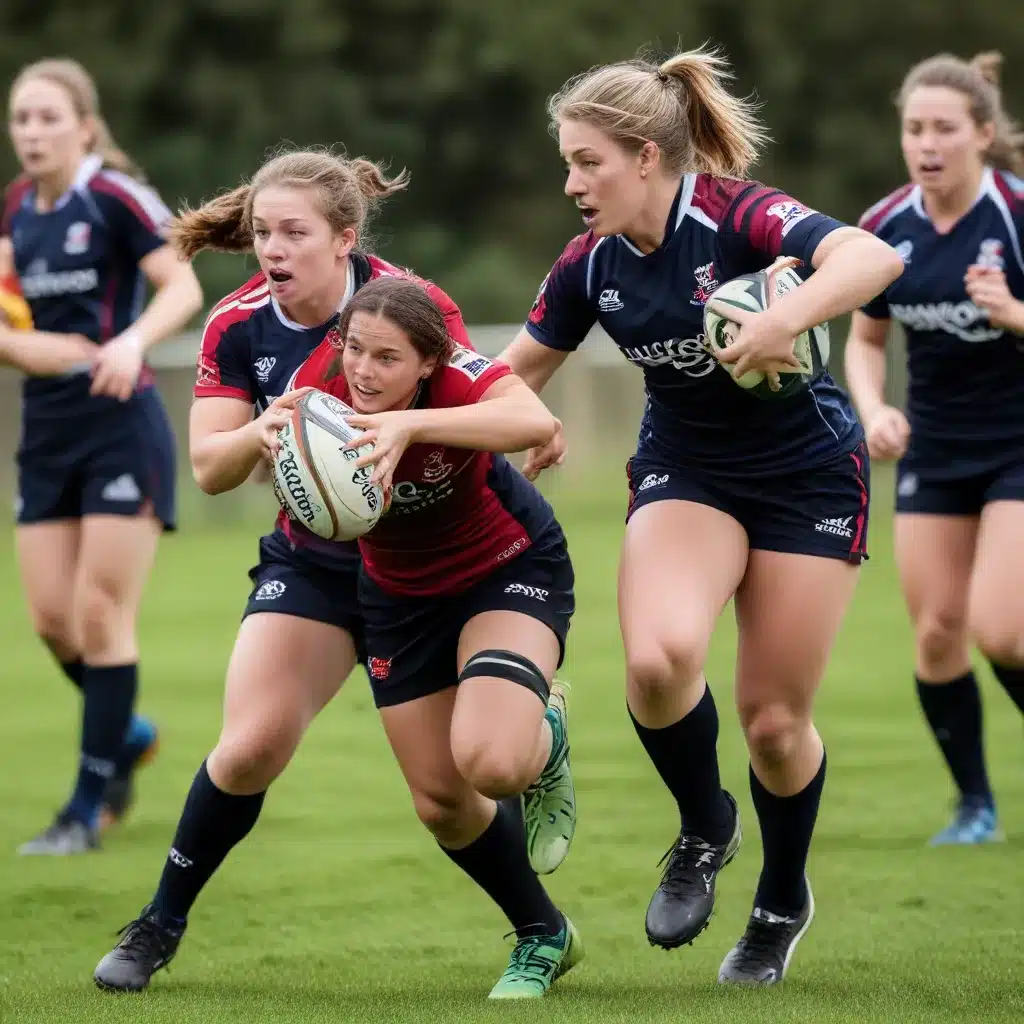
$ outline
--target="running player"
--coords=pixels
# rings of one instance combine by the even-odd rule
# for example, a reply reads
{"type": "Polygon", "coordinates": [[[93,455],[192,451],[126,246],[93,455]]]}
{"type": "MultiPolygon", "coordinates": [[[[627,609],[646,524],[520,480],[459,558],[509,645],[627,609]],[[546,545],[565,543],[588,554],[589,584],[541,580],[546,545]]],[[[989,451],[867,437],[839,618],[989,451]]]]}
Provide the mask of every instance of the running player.
{"type": "MultiPolygon", "coordinates": [[[[587,231],[570,242],[543,285],[527,323],[504,356],[534,389],[540,389],[598,320],[629,361],[643,368],[649,399],[635,455],[628,464],[630,499],[619,580],[620,619],[626,653],[628,706],[637,735],[680,809],[681,827],[648,910],[645,927],[650,943],[671,949],[692,941],[710,922],[719,870],[735,855],[741,837],[737,804],[720,786],[716,748],[719,719],[703,668],[712,627],[729,598],[734,598],[739,630],[735,697],[750,753],[750,786],[764,845],[764,862],[748,927],[718,973],[720,982],[773,983],[781,980],[814,912],[805,867],[825,775],[825,751],[812,720],[812,703],[865,553],[869,485],[861,429],[845,395],[826,374],[785,401],[760,401],[736,386],[706,350],[701,337],[704,302],[719,283],[789,255],[816,269],[806,282],[761,314],[735,314],[743,326],[720,360],[740,374],[756,367],[770,372],[792,365],[794,336],[872,298],[899,274],[903,266],[892,249],[857,228],[847,227],[774,189],[743,179],[765,136],[751,108],[724,89],[725,62],[713,53],[701,50],[676,54],[660,65],[639,60],[602,67],[572,79],[549,103],[568,173],[565,190],[581,210],[587,231]]],[[[560,438],[531,458],[531,473],[559,455],[560,438]]]]}
{"type": "Polygon", "coordinates": [[[99,113],[96,89],[86,70],[71,60],[43,60],[21,70],[10,91],[10,135],[24,173],[7,188],[0,233],[30,307],[36,331],[0,331],[2,358],[31,375],[24,382],[22,435],[18,453],[17,551],[35,629],[83,697],[80,762],[73,794],[50,827],[20,848],[23,854],[73,854],[97,847],[99,824],[122,816],[132,799],[132,770],[156,750],[156,727],[133,713],[138,681],[137,611],[162,531],[174,526],[174,438],[144,353],[182,328],[201,306],[202,294],[190,264],[180,261],[161,233],[169,211],[113,142],[99,113]],[[156,291],[148,306],[141,309],[147,279],[156,291]]]}
{"type": "MultiPolygon", "coordinates": [[[[407,185],[406,174],[388,180],[379,167],[365,160],[348,160],[320,152],[284,153],[263,166],[250,184],[180,216],[171,234],[183,254],[193,255],[206,247],[238,252],[254,247],[261,273],[216,305],[207,322],[199,356],[191,429],[192,466],[202,488],[212,494],[238,487],[277,447],[277,433],[299,393],[293,387],[296,371],[336,324],[338,311],[368,282],[379,277],[408,277],[407,273],[357,248],[373,204],[407,185]]],[[[358,660],[365,663],[362,622],[356,595],[359,558],[357,545],[324,542],[281,513],[275,531],[260,541],[260,562],[250,573],[253,585],[227,673],[224,723],[219,741],[195,777],[154,898],[95,970],[96,983],[111,990],[139,990],[175,955],[196,897],[233,847],[247,835],[258,818],[268,787],[287,765],[312,719],[333,697],[358,660]]],[[[443,311],[447,333],[462,346],[470,345],[458,308],[438,287],[418,282],[443,311]]]]}
{"type": "Polygon", "coordinates": [[[984,756],[980,692],[969,660],[972,641],[986,654],[996,676],[1018,708],[1024,711],[1024,554],[1019,541],[1024,528],[1024,187],[1024,136],[1005,114],[998,89],[998,54],[982,54],[969,63],[949,55],[935,56],[911,68],[901,88],[902,148],[911,181],[866,212],[861,225],[895,247],[906,263],[904,275],[854,316],[846,349],[846,373],[865,426],[871,457],[897,459],[895,547],[903,592],[916,633],[915,672],[919,702],[958,788],[958,806],[952,823],[933,837],[932,844],[974,844],[1001,838],[984,756]],[[893,318],[903,326],[907,336],[909,384],[908,415],[885,403],[885,344],[893,318]]]}
{"type": "Polygon", "coordinates": [[[366,432],[348,448],[373,440],[376,448],[353,467],[374,466],[371,479],[390,493],[390,510],[360,543],[364,564],[358,593],[365,621],[370,682],[388,739],[409,786],[416,812],[449,858],[472,878],[508,916],[518,938],[507,969],[490,994],[494,999],[537,998],[582,957],[582,947],[571,923],[552,903],[531,866],[518,795],[539,789],[548,803],[537,870],[552,871],[566,854],[576,819],[561,687],[551,685],[574,608],[574,576],[563,533],[548,502],[499,454],[547,442],[555,431],[555,419],[507,367],[450,342],[440,312],[424,291],[406,280],[382,279],[363,288],[343,312],[339,327],[340,357],[323,351],[299,371],[298,384],[318,384],[358,410],[348,421],[366,432]]]}

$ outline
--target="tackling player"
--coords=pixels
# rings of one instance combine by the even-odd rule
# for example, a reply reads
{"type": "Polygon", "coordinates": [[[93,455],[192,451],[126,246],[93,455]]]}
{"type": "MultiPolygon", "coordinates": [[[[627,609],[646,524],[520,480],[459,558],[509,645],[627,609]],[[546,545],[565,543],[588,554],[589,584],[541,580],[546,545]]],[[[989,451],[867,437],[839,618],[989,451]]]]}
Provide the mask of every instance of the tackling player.
{"type": "Polygon", "coordinates": [[[958,788],[958,806],[953,822],[933,837],[932,844],[974,844],[1001,838],[984,756],[980,694],[970,661],[970,643],[978,644],[1012,701],[1024,711],[1024,554],[1020,541],[1024,526],[1024,185],[1024,136],[1003,111],[998,82],[999,54],[983,54],[968,62],[946,54],[927,59],[910,70],[899,94],[903,152],[911,181],[869,209],[860,225],[895,247],[907,266],[900,279],[854,315],[846,348],[846,376],[865,425],[871,457],[899,459],[896,490],[895,547],[903,592],[916,633],[915,674],[920,705],[958,788]],[[907,415],[885,403],[885,344],[892,319],[901,324],[907,336],[909,387],[907,415]]]}

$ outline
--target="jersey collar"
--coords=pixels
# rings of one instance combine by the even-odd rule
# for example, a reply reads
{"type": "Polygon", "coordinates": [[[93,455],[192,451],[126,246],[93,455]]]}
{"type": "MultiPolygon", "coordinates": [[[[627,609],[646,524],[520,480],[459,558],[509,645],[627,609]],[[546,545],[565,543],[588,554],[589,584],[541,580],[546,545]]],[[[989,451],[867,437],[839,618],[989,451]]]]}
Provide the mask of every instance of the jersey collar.
{"type": "MultiPolygon", "coordinates": [[[[298,331],[305,331],[319,328],[307,327],[296,322],[289,318],[275,298],[271,295],[271,305],[277,318],[282,325],[291,330],[298,331]]],[[[352,260],[350,259],[347,268],[346,290],[338,306],[338,312],[344,309],[356,291],[356,274],[353,269],[352,260]]]]}
{"type": "Polygon", "coordinates": [[[688,173],[683,176],[669,212],[666,224],[664,237],[660,246],[651,253],[644,253],[624,235],[620,234],[617,237],[628,250],[638,257],[643,258],[654,255],[666,247],[678,230],[690,209],[696,183],[696,174],[688,173]]]}

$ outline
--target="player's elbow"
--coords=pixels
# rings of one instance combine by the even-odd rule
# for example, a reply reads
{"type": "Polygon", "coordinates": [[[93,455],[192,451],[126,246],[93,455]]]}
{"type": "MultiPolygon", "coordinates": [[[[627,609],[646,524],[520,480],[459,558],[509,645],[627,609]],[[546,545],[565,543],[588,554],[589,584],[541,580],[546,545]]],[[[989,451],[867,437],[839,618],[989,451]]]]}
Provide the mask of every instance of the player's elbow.
{"type": "Polygon", "coordinates": [[[230,489],[223,478],[223,474],[218,474],[208,458],[204,457],[204,452],[193,452],[190,459],[193,478],[200,490],[209,495],[216,495],[230,489]]]}
{"type": "Polygon", "coordinates": [[[876,237],[866,233],[865,243],[871,244],[871,258],[878,271],[880,277],[884,276],[884,284],[880,291],[887,287],[902,275],[905,265],[903,260],[897,251],[887,243],[876,237]]]}
{"type": "Polygon", "coordinates": [[[181,266],[178,273],[179,281],[178,287],[182,313],[188,320],[203,308],[204,297],[200,282],[191,264],[186,263],[181,266]]]}

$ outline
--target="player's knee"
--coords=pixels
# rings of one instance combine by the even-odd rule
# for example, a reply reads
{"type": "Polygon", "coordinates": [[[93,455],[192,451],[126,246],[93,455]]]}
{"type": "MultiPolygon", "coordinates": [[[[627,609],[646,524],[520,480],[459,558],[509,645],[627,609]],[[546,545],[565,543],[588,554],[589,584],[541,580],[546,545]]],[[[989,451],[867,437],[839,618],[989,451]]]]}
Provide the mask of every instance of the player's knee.
{"type": "Polygon", "coordinates": [[[33,607],[31,612],[34,631],[60,661],[67,661],[77,656],[78,652],[75,636],[74,622],[68,607],[33,607]]]}
{"type": "Polygon", "coordinates": [[[496,800],[522,793],[535,780],[529,776],[533,767],[529,762],[527,750],[517,751],[491,737],[457,743],[453,747],[453,757],[460,774],[478,793],[496,800]]]}
{"type": "Polygon", "coordinates": [[[995,622],[973,623],[971,630],[972,640],[988,660],[998,665],[1018,666],[1024,661],[1024,637],[1019,626],[1011,622],[995,622]]]}
{"type": "Polygon", "coordinates": [[[794,748],[807,721],[806,716],[797,709],[784,702],[753,703],[740,709],[740,718],[749,749],[763,762],[782,763],[786,761],[794,748]]]}
{"type": "Polygon", "coordinates": [[[683,634],[672,638],[656,639],[644,644],[632,645],[627,655],[627,672],[630,702],[633,707],[655,706],[678,697],[680,690],[701,679],[706,648],[704,644],[683,634]]]}
{"type": "Polygon", "coordinates": [[[89,582],[82,585],[77,593],[76,608],[77,627],[81,641],[83,657],[88,660],[106,655],[109,650],[118,643],[124,623],[124,611],[115,593],[109,588],[97,582],[89,582]]]}
{"type": "Polygon", "coordinates": [[[460,794],[446,791],[439,786],[412,790],[412,796],[415,812],[421,823],[433,834],[441,840],[457,832],[461,817],[460,812],[462,801],[460,794]]]}
{"type": "Polygon", "coordinates": [[[964,616],[959,612],[951,610],[939,610],[921,615],[915,624],[915,630],[918,661],[925,672],[932,671],[944,674],[948,662],[961,660],[967,641],[967,630],[964,616]]]}
{"type": "Polygon", "coordinates": [[[293,755],[297,742],[288,729],[270,729],[262,727],[223,733],[209,759],[215,767],[218,778],[228,792],[262,792],[283,772],[293,755]]]}

